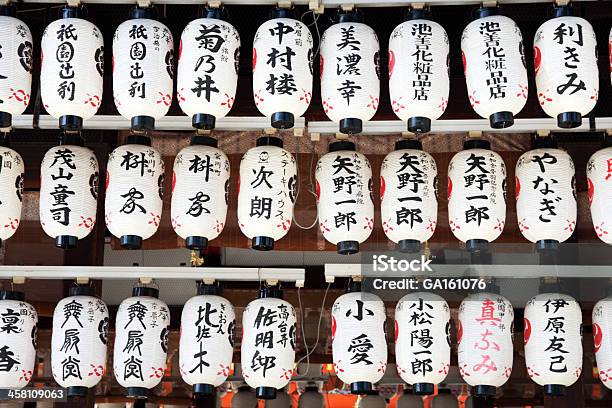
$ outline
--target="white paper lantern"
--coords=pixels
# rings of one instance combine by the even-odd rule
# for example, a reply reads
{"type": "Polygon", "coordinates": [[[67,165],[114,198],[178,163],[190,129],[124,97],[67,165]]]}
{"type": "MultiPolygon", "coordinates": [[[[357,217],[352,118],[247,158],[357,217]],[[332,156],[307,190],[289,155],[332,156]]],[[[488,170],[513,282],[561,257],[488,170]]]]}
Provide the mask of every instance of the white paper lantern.
{"type": "Polygon", "coordinates": [[[116,148],[110,155],[107,166],[105,209],[106,226],[113,235],[121,240],[121,245],[127,248],[134,249],[140,248],[143,240],[150,238],[158,229],[161,217],[163,201],[164,165],[160,152],[150,146],[150,139],[146,137],[129,136],[126,144],[116,148]]]}
{"type": "Polygon", "coordinates": [[[602,382],[607,388],[612,389],[612,296],[599,301],[594,307],[592,315],[593,327],[594,347],[597,366],[599,373],[599,377],[602,382]]]}
{"type": "Polygon", "coordinates": [[[6,240],[13,236],[19,226],[21,219],[24,179],[24,164],[21,156],[16,151],[4,146],[0,146],[0,240],[6,240]]]}
{"type": "Polygon", "coordinates": [[[192,124],[195,128],[204,129],[214,129],[216,119],[225,117],[231,109],[235,100],[237,84],[240,53],[240,37],[238,31],[230,24],[222,20],[222,13],[220,9],[209,8],[205,17],[191,21],[182,32],[178,58],[177,83],[177,98],[180,106],[184,113],[192,117],[192,124]]]}
{"type": "Polygon", "coordinates": [[[473,395],[496,396],[496,387],[500,387],[506,383],[511,375],[513,363],[513,354],[512,333],[514,314],[512,306],[508,300],[501,295],[490,293],[477,293],[469,296],[462,301],[459,310],[458,347],[458,363],[461,376],[470,386],[474,387],[472,391],[473,395]]]}
{"type": "Polygon", "coordinates": [[[325,408],[325,403],[323,395],[319,391],[317,386],[307,386],[304,392],[300,396],[298,402],[298,408],[325,408]]]}
{"type": "Polygon", "coordinates": [[[265,401],[264,408],[292,408],[292,399],[287,392],[283,391],[278,392],[275,399],[265,401]]]}
{"type": "Polygon", "coordinates": [[[283,295],[273,288],[268,288],[261,292],[260,298],[250,302],[244,310],[242,323],[243,333],[241,347],[241,363],[243,375],[247,384],[256,389],[256,396],[260,399],[275,399],[277,391],[286,386],[290,381],[293,375],[295,360],[296,332],[296,315],[293,306],[279,297],[283,295]]]}
{"type": "Polygon", "coordinates": [[[378,395],[365,395],[359,399],[358,408],[387,408],[386,400],[382,396],[378,395]]]}
{"type": "Polygon", "coordinates": [[[158,385],[162,380],[166,367],[170,318],[170,313],[167,305],[158,298],[159,290],[148,287],[134,287],[132,296],[121,303],[117,312],[113,362],[113,369],[118,383],[127,389],[127,395],[131,397],[142,398],[147,396],[148,390],[158,385]]]}
{"type": "Polygon", "coordinates": [[[355,151],[355,143],[344,141],[329,144],[329,153],[320,158],[317,164],[315,172],[317,199],[317,210],[320,230],[326,240],[336,246],[339,254],[351,254],[359,252],[359,244],[365,242],[372,232],[374,225],[374,207],[372,197],[372,172],[370,164],[365,155],[355,151]]]}
{"type": "Polygon", "coordinates": [[[449,390],[441,390],[439,394],[433,397],[431,404],[431,408],[458,408],[459,406],[457,398],[451,394],[449,390]]]}
{"type": "Polygon", "coordinates": [[[395,312],[395,349],[397,370],[402,380],[412,385],[415,393],[421,395],[433,394],[434,386],[445,380],[450,368],[450,310],[446,301],[436,294],[425,292],[407,294],[398,301],[395,312]]]}
{"type": "Polygon", "coordinates": [[[515,172],[516,184],[516,197],[517,217],[520,231],[526,239],[544,247],[567,240],[572,234],[576,226],[577,214],[577,205],[574,188],[575,184],[575,168],[572,159],[568,153],[558,148],[536,148],[525,153],[518,159],[515,172]]]}
{"type": "Polygon", "coordinates": [[[415,395],[404,390],[404,392],[397,400],[396,404],[396,408],[424,408],[424,404],[422,396],[415,395]]]}
{"type": "Polygon", "coordinates": [[[14,6],[4,5],[0,7],[0,47],[1,51],[0,64],[0,128],[7,128],[11,126],[12,116],[22,114],[28,105],[31,97],[31,91],[33,56],[33,42],[31,33],[27,25],[22,21],[15,18],[16,10],[14,6]]]}
{"type": "Polygon", "coordinates": [[[381,218],[384,232],[391,241],[399,244],[400,250],[408,252],[419,252],[421,243],[431,238],[437,225],[437,167],[433,157],[422,150],[421,143],[415,140],[402,140],[395,143],[395,151],[388,154],[382,162],[381,171],[381,218]]]}
{"type": "Polygon", "coordinates": [[[249,149],[241,159],[238,199],[238,223],[243,234],[251,240],[253,249],[262,250],[273,250],[274,242],[283,238],[288,232],[292,224],[293,210],[297,185],[297,169],[294,156],[286,150],[282,148],[283,144],[281,139],[274,137],[262,137],[257,140],[257,147],[249,149]]]}
{"type": "Polygon", "coordinates": [[[73,145],[72,141],[50,149],[43,158],[41,165],[40,205],[39,210],[41,225],[46,234],[55,239],[55,246],[65,249],[76,248],[77,240],[85,238],[93,230],[96,220],[98,189],[99,171],[97,159],[93,151],[83,146],[80,138],[81,145],[73,145]]]}
{"type": "Polygon", "coordinates": [[[179,349],[179,365],[182,378],[188,384],[194,386],[194,393],[201,394],[211,394],[214,389],[225,382],[230,373],[230,367],[232,363],[234,341],[235,315],[233,307],[230,302],[222,297],[215,295],[214,287],[203,285],[198,289],[198,295],[189,299],[183,308],[181,320],[181,331],[179,349]]]}
{"type": "Polygon", "coordinates": [[[53,318],[53,327],[51,345],[51,355],[53,376],[58,385],[67,389],[68,395],[85,397],[89,388],[95,387],[106,373],[108,328],[109,324],[109,313],[106,304],[100,299],[94,296],[94,292],[91,286],[71,288],[69,297],[62,299],[55,307],[53,318]]]}
{"type": "Polygon", "coordinates": [[[512,126],[514,122],[514,116],[520,112],[526,103],[528,95],[528,80],[524,57],[524,50],[521,31],[514,21],[506,16],[497,15],[497,7],[483,7],[478,10],[479,18],[471,22],[464,30],[461,41],[462,54],[467,87],[470,103],[475,112],[481,117],[489,119],[491,127],[497,129],[512,126]]]}
{"type": "Polygon", "coordinates": [[[333,121],[339,124],[340,132],[350,134],[361,133],[363,122],[371,119],[377,111],[379,103],[380,81],[379,74],[380,64],[379,45],[377,36],[373,29],[359,21],[357,13],[340,14],[340,22],[332,25],[324,32],[320,46],[320,59],[321,93],[323,108],[327,116],[333,121]]]}
{"type": "Polygon", "coordinates": [[[258,404],[258,401],[255,394],[251,388],[247,387],[240,387],[234,395],[231,400],[231,408],[257,408],[258,404]]]}
{"type": "Polygon", "coordinates": [[[587,166],[587,173],[588,191],[591,215],[593,226],[598,237],[604,242],[608,244],[612,244],[612,213],[610,210],[610,203],[612,203],[612,139],[606,139],[607,146],[593,154],[589,160],[587,166]]]}
{"type": "Polygon", "coordinates": [[[22,292],[7,291],[1,290],[0,295],[0,331],[2,340],[0,344],[0,387],[21,389],[26,386],[32,378],[36,360],[37,330],[38,317],[34,307],[24,301],[24,296],[22,292]]]}
{"type": "Polygon", "coordinates": [[[298,20],[291,18],[291,11],[283,8],[276,8],[274,12],[274,17],[260,26],[255,34],[253,46],[253,90],[256,106],[261,113],[270,118],[272,127],[281,129],[293,127],[295,118],[303,115],[309,106],[312,98],[313,68],[313,38],[307,26],[298,20]]]}
{"type": "Polygon", "coordinates": [[[592,26],[587,20],[573,16],[571,7],[565,6],[555,8],[555,18],[550,19],[540,26],[535,36],[534,43],[534,51],[536,82],[539,103],[546,114],[557,119],[558,126],[562,128],[574,128],[580,126],[582,122],[582,116],[587,115],[596,105],[599,92],[599,79],[597,63],[597,45],[596,36],[592,26]]]}
{"type": "Polygon", "coordinates": [[[337,298],[332,307],[332,348],[334,369],[339,379],[350,386],[352,394],[363,394],[371,391],[374,383],[378,382],[384,375],[387,364],[387,345],[385,333],[386,317],[384,303],[377,295],[368,292],[354,291],[345,294],[337,298]]]}
{"type": "Polygon", "coordinates": [[[120,24],[115,32],[113,40],[113,92],[115,104],[120,114],[124,117],[131,120],[131,128],[137,130],[150,130],[154,128],[156,120],[165,116],[172,102],[174,69],[174,49],[172,33],[164,24],[153,19],[155,9],[135,7],[130,14],[131,19],[120,24]]]}
{"type": "Polygon", "coordinates": [[[452,232],[460,241],[465,242],[468,249],[472,250],[485,247],[500,236],[504,228],[506,220],[506,205],[505,201],[506,187],[506,168],[502,157],[497,153],[491,150],[489,142],[482,140],[469,140],[464,143],[464,150],[454,155],[448,167],[448,204],[449,224],[452,232]]]}
{"type": "Polygon", "coordinates": [[[409,20],[396,27],[389,38],[389,89],[391,105],[394,112],[402,121],[406,121],[408,131],[416,133],[425,133],[430,131],[431,121],[439,118],[444,112],[447,107],[450,87],[448,62],[449,56],[449,42],[447,33],[441,25],[430,20],[428,11],[414,9],[410,12],[409,20]]]}
{"type": "Polygon", "coordinates": [[[171,210],[171,220],[173,228],[180,237],[186,240],[186,246],[190,249],[201,249],[208,247],[208,242],[219,236],[225,226],[228,203],[228,193],[230,173],[230,165],[228,157],[217,147],[217,141],[211,137],[196,136],[192,138],[191,146],[182,149],[175,158],[173,174],[171,210]]]}
{"type": "Polygon", "coordinates": [[[95,25],[85,19],[79,18],[81,14],[81,8],[65,7],[63,11],[63,18],[55,21],[48,25],[43,34],[41,46],[41,80],[41,95],[43,104],[48,113],[52,116],[59,119],[60,128],[73,129],[81,129],[83,121],[94,116],[101,104],[103,90],[104,52],[103,35],[95,25]]]}

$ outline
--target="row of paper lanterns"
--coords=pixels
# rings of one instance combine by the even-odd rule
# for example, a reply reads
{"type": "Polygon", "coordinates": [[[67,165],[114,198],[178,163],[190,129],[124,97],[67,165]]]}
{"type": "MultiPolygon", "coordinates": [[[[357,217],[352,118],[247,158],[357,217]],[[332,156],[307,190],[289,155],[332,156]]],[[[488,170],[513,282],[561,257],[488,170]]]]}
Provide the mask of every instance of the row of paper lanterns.
{"type": "MultiPolygon", "coordinates": [[[[558,293],[546,293],[535,296],[526,304],[524,315],[525,358],[528,375],[550,395],[560,395],[580,378],[582,367],[582,313],[579,305],[572,297],[558,293]]],[[[94,296],[91,287],[73,287],[69,296],[58,303],[54,311],[51,352],[53,377],[59,385],[67,388],[69,396],[83,395],[100,381],[106,370],[109,316],[107,307],[102,300],[94,296]]],[[[293,305],[282,299],[282,291],[276,287],[261,289],[259,298],[250,302],[244,310],[242,321],[241,362],[244,379],[260,399],[275,399],[277,390],[284,388],[293,377],[297,334],[296,315],[293,305]]],[[[473,395],[495,396],[496,390],[508,381],[513,367],[513,306],[503,296],[493,293],[477,293],[468,296],[459,306],[458,345],[458,365],[461,376],[471,386],[473,395]]],[[[121,303],[117,312],[113,364],[115,378],[131,397],[146,397],[149,390],[159,384],[165,375],[170,319],[169,307],[158,298],[159,290],[149,287],[135,287],[132,296],[121,303]]],[[[331,309],[333,366],[336,374],[356,394],[368,394],[383,376],[387,366],[386,316],[384,302],[375,294],[361,291],[360,285],[353,281],[348,292],[337,298],[331,309]]],[[[406,295],[397,304],[395,311],[395,354],[398,375],[419,395],[433,394],[435,385],[442,383],[449,372],[451,349],[451,325],[450,308],[443,298],[433,293],[419,292],[406,295]]],[[[179,365],[182,379],[192,387],[195,393],[208,394],[228,379],[234,348],[235,313],[232,305],[218,293],[215,286],[202,285],[195,296],[182,307],[179,365]]],[[[31,379],[35,364],[37,315],[35,309],[25,301],[22,292],[0,291],[0,310],[2,333],[0,383],[1,388],[18,388],[26,386],[31,379]]],[[[595,304],[592,317],[596,359],[600,378],[605,386],[612,388],[612,296],[595,304]]]]}
{"type": "MultiPolygon", "coordinates": [[[[524,237],[544,248],[553,247],[569,238],[575,230],[577,215],[574,165],[569,153],[557,148],[553,138],[537,138],[533,149],[523,154],[516,163],[516,192],[518,225],[524,237]]],[[[162,216],[164,177],[164,164],[160,153],[152,147],[149,137],[132,135],[109,155],[106,179],[105,224],[126,248],[137,248],[157,231],[162,216]]],[[[237,211],[239,227],[255,249],[269,250],[290,231],[298,181],[295,157],[283,147],[282,139],[266,136],[257,140],[257,146],[248,150],[241,159],[237,211]]],[[[502,234],[506,221],[506,167],[501,156],[490,149],[489,142],[470,138],[451,160],[448,169],[448,212],[450,229],[470,250],[483,248],[502,234]]],[[[222,232],[226,221],[230,170],[229,158],[218,148],[216,139],[197,135],[175,158],[172,185],[171,224],[176,232],[191,249],[204,248],[222,232]]],[[[319,228],[326,240],[336,246],[339,253],[348,254],[358,252],[360,243],[367,241],[374,227],[373,183],[371,166],[366,156],[356,151],[353,142],[340,141],[329,144],[329,152],[320,158],[315,170],[319,228]]],[[[40,220],[43,229],[61,248],[72,248],[92,231],[96,221],[98,185],[98,163],[93,152],[82,145],[81,137],[63,136],[62,143],[46,152],[41,165],[40,220]]],[[[419,251],[421,244],[431,238],[437,226],[437,169],[433,156],[423,151],[417,140],[401,140],[396,143],[396,150],[387,155],[381,166],[381,222],[386,236],[404,251],[419,251]]],[[[605,147],[591,157],[587,165],[591,214],[595,231],[602,241],[611,244],[609,203],[612,198],[612,148],[607,137],[605,147]]],[[[20,155],[9,147],[1,147],[0,239],[9,239],[18,228],[21,212],[24,165],[20,155]]]]}
{"type": "MultiPolygon", "coordinates": [[[[104,48],[102,34],[96,26],[82,17],[80,8],[65,7],[61,18],[45,28],[41,48],[41,96],[44,107],[64,129],[75,130],[96,113],[102,101],[104,48]]],[[[555,17],[540,26],[534,39],[535,73],[539,103],[546,114],[557,119],[561,128],[577,127],[597,103],[599,88],[595,33],[589,21],[573,16],[571,6],[555,7],[555,17]]],[[[513,20],[498,13],[497,8],[485,7],[478,10],[478,17],[465,28],[461,42],[464,68],[470,103],[478,115],[489,120],[492,128],[510,127],[528,99],[528,82],[521,31],[513,20]]],[[[137,8],[132,11],[129,19],[117,28],[113,41],[113,97],[119,113],[131,121],[132,129],[142,131],[154,129],[156,120],[166,115],[173,99],[174,51],[172,32],[155,18],[154,8],[137,8]]],[[[449,40],[443,27],[431,20],[425,10],[412,10],[407,21],[396,27],[389,40],[389,78],[390,100],[394,112],[414,132],[428,132],[432,121],[444,114],[449,98],[449,40]]],[[[178,52],[177,95],[178,103],[196,129],[210,129],[231,110],[236,94],[240,40],[237,30],[223,19],[222,9],[208,9],[203,17],[190,22],[182,33],[178,52]]],[[[370,27],[360,22],[360,13],[340,13],[339,21],[324,32],[320,45],[321,95],[324,112],[345,133],[360,133],[363,123],[375,116],[380,100],[380,58],[378,37],[370,27]]],[[[259,111],[269,118],[274,128],[292,128],[295,118],[305,114],[312,98],[314,48],[312,36],[307,26],[292,16],[292,10],[277,8],[272,18],[258,28],[253,45],[253,96],[259,111]]],[[[9,15],[11,8],[4,7],[6,15],[1,16],[2,74],[8,78],[0,88],[1,127],[10,127],[12,115],[21,114],[28,105],[31,93],[32,37],[25,23],[9,15]]]]}

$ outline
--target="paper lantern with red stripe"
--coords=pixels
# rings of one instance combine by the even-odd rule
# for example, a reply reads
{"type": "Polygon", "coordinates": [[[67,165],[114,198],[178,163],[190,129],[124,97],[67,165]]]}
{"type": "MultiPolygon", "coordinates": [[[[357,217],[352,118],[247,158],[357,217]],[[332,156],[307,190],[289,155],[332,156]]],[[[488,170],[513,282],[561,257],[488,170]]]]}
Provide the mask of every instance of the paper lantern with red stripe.
{"type": "Polygon", "coordinates": [[[24,163],[22,157],[14,150],[4,145],[0,147],[0,212],[0,240],[6,240],[12,237],[15,233],[21,221],[22,206],[24,182],[24,163]]]}
{"type": "Polygon", "coordinates": [[[592,155],[587,164],[587,173],[588,191],[591,215],[593,226],[598,237],[604,242],[608,244],[612,244],[612,213],[610,210],[610,204],[612,201],[612,138],[606,138],[606,146],[592,155]]]}
{"type": "Polygon", "coordinates": [[[592,315],[593,327],[594,348],[599,377],[602,382],[607,388],[612,389],[612,295],[599,301],[594,307],[592,315]]]}

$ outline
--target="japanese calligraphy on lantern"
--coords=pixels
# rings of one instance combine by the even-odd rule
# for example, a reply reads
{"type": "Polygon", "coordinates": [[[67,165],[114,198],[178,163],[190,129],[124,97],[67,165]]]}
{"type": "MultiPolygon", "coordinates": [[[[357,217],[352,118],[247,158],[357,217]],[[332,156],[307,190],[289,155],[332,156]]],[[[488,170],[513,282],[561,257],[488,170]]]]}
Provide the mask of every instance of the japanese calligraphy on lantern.
{"type": "Polygon", "coordinates": [[[587,164],[587,173],[588,189],[590,208],[593,226],[598,237],[604,242],[608,244],[612,244],[612,214],[609,207],[612,200],[612,147],[607,147],[598,151],[592,155],[587,164]]]}
{"type": "Polygon", "coordinates": [[[599,373],[599,377],[602,382],[607,388],[612,389],[612,296],[601,300],[594,306],[592,315],[593,327],[594,348],[597,366],[599,373]]]}
{"type": "Polygon", "coordinates": [[[20,155],[15,151],[6,147],[0,147],[0,239],[5,240],[13,236],[19,226],[21,218],[24,176],[24,164],[20,155]]]}

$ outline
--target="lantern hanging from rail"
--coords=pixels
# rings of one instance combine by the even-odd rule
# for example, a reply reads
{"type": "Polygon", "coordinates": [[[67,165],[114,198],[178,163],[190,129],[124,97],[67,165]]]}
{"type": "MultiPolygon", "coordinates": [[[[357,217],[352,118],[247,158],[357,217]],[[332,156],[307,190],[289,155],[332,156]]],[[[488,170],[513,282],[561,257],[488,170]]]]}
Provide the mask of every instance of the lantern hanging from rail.
{"type": "Polygon", "coordinates": [[[418,292],[409,294],[401,298],[397,304],[395,312],[395,349],[397,370],[400,377],[407,383],[412,385],[415,395],[430,395],[434,393],[434,386],[445,380],[450,368],[450,310],[446,301],[441,297],[435,294],[426,292],[418,292]],[[418,341],[413,337],[414,333],[429,333],[426,341],[418,341]]]}
{"type": "Polygon", "coordinates": [[[0,58],[0,70],[3,80],[0,87],[0,129],[10,128],[12,123],[12,116],[22,114],[30,103],[31,91],[33,56],[33,39],[29,28],[24,22],[16,18],[16,9],[13,5],[8,4],[0,6],[0,47],[2,51],[2,58],[0,58]]]}
{"type": "Polygon", "coordinates": [[[588,191],[591,215],[593,226],[598,237],[604,242],[608,244],[612,244],[612,214],[610,210],[610,204],[612,201],[612,137],[606,137],[603,148],[592,155],[587,164],[587,173],[588,191]]]}
{"type": "Polygon", "coordinates": [[[361,16],[357,11],[340,14],[338,23],[331,26],[325,31],[321,40],[320,55],[321,95],[324,111],[331,120],[339,124],[340,133],[353,134],[362,132],[363,122],[371,119],[377,111],[379,103],[380,81],[380,59],[378,39],[373,29],[360,22],[361,16]]]}
{"type": "Polygon", "coordinates": [[[14,235],[20,223],[21,219],[22,206],[24,182],[24,163],[22,157],[14,150],[8,147],[8,137],[6,134],[0,141],[0,156],[2,160],[2,170],[0,173],[0,242],[8,239],[14,235]]]}
{"type": "Polygon", "coordinates": [[[172,189],[171,218],[172,225],[176,233],[186,241],[186,247],[190,249],[205,249],[208,245],[209,241],[217,237],[223,230],[226,220],[230,171],[229,160],[225,154],[217,148],[217,139],[205,136],[194,136],[191,141],[191,145],[181,150],[176,157],[174,165],[172,189]]]}
{"type": "Polygon", "coordinates": [[[304,392],[300,396],[298,400],[298,408],[325,408],[325,403],[323,395],[319,391],[318,386],[314,385],[306,385],[304,392]]]}
{"type": "Polygon", "coordinates": [[[162,301],[158,299],[159,290],[154,288],[138,286],[133,288],[132,296],[121,303],[117,312],[113,362],[113,369],[118,383],[127,389],[127,396],[135,398],[147,398],[148,390],[158,385],[164,376],[168,347],[168,342],[170,319],[170,313],[167,305],[162,301]]]}
{"type": "Polygon", "coordinates": [[[130,19],[120,24],[115,32],[113,40],[113,92],[115,104],[120,114],[124,117],[131,120],[131,129],[139,131],[152,130],[155,126],[155,121],[165,116],[172,102],[174,67],[174,49],[172,33],[165,25],[155,20],[156,10],[153,6],[144,8],[136,6],[130,11],[130,19]]]}
{"type": "Polygon", "coordinates": [[[67,388],[67,396],[72,397],[86,397],[89,388],[94,388],[106,373],[107,344],[109,321],[109,313],[106,304],[96,296],[92,286],[76,286],[70,288],[69,296],[61,300],[55,307],[53,318],[53,327],[51,343],[51,356],[53,377],[60,387],[67,388]]]}
{"type": "Polygon", "coordinates": [[[536,33],[534,41],[534,52],[536,81],[539,103],[546,114],[557,119],[558,126],[562,128],[572,128],[579,127],[582,123],[582,117],[592,111],[597,102],[599,91],[599,79],[597,61],[597,45],[596,36],[592,26],[588,21],[582,18],[573,16],[572,6],[559,6],[554,9],[555,18],[550,19],[540,26],[536,33]]]}
{"type": "Polygon", "coordinates": [[[334,369],[339,379],[350,386],[351,394],[363,394],[370,393],[373,389],[373,384],[379,381],[384,375],[387,364],[387,346],[385,333],[386,321],[385,307],[382,300],[375,294],[361,291],[361,282],[353,282],[349,284],[348,293],[337,298],[332,307],[332,349],[334,369]]]}
{"type": "Polygon", "coordinates": [[[158,229],[161,217],[163,200],[164,165],[161,155],[157,150],[151,147],[151,139],[145,136],[131,135],[127,137],[126,144],[116,148],[109,156],[107,167],[105,207],[106,226],[113,235],[120,239],[122,246],[129,249],[137,249],[141,247],[142,241],[151,237],[158,229]]]}
{"type": "Polygon", "coordinates": [[[528,374],[533,381],[544,387],[545,394],[550,396],[563,395],[565,388],[572,385],[579,379],[582,369],[582,313],[579,305],[572,297],[558,293],[546,293],[535,296],[527,302],[524,313],[524,325],[525,359],[528,374]]]}
{"type": "Polygon", "coordinates": [[[513,361],[512,329],[514,314],[512,306],[508,300],[499,294],[489,293],[477,293],[469,296],[463,300],[459,308],[458,347],[458,363],[460,373],[466,383],[473,387],[472,391],[473,395],[494,397],[496,393],[496,387],[500,387],[507,382],[512,371],[513,361]]]}
{"type": "Polygon", "coordinates": [[[292,154],[283,148],[283,143],[280,138],[267,136],[257,139],[257,146],[248,150],[241,160],[238,199],[238,223],[243,234],[252,240],[252,248],[263,251],[272,250],[275,242],[284,237],[288,232],[292,224],[293,210],[297,188],[297,169],[295,159],[292,154]]]}
{"type": "Polygon", "coordinates": [[[41,46],[41,79],[41,96],[44,107],[51,116],[59,119],[59,127],[68,130],[76,130],[81,129],[84,121],[94,116],[101,104],[103,89],[104,57],[104,47],[102,34],[96,26],[82,17],[86,10],[81,7],[73,7],[65,6],[61,12],[62,17],[47,26],[43,34],[41,46]]]}
{"type": "Polygon", "coordinates": [[[224,8],[209,8],[205,9],[203,17],[190,22],[182,32],[178,56],[177,85],[177,97],[179,105],[185,114],[192,118],[192,127],[199,129],[214,129],[217,120],[226,116],[233,106],[236,94],[239,67],[240,47],[240,37],[236,28],[224,20],[224,8]]]}
{"type": "Polygon", "coordinates": [[[431,155],[423,151],[421,143],[416,140],[401,140],[395,143],[395,151],[388,154],[382,162],[381,171],[381,217],[385,234],[392,241],[398,244],[402,252],[419,252],[422,243],[431,238],[435,230],[437,222],[437,169],[435,161],[431,155]]]}
{"type": "Polygon", "coordinates": [[[212,394],[215,388],[227,380],[232,362],[234,342],[235,316],[233,307],[229,301],[219,295],[219,286],[202,284],[198,289],[198,295],[188,300],[183,309],[181,319],[181,328],[179,350],[179,365],[182,378],[185,382],[193,387],[194,394],[212,394]]]}
{"type": "Polygon", "coordinates": [[[315,170],[317,201],[317,208],[320,230],[327,241],[335,245],[339,254],[351,254],[359,252],[359,245],[368,239],[373,229],[374,219],[374,207],[372,197],[372,172],[370,164],[365,155],[356,152],[354,143],[347,141],[340,141],[329,144],[329,152],[319,159],[315,170]]]}
{"type": "Polygon", "coordinates": [[[97,209],[99,171],[97,159],[93,151],[83,146],[83,139],[78,135],[63,135],[59,146],[51,148],[44,156],[41,164],[40,187],[40,204],[39,211],[41,225],[46,234],[55,239],[55,245],[60,248],[67,249],[76,248],[78,240],[84,238],[89,235],[95,226],[97,209]]]}
{"type": "Polygon", "coordinates": [[[277,394],[275,399],[266,400],[263,408],[293,408],[292,402],[293,402],[291,397],[285,390],[280,390],[277,394]]]}
{"type": "Polygon", "coordinates": [[[231,400],[231,408],[258,408],[258,403],[255,392],[251,388],[247,386],[240,386],[233,396],[231,400]]]}
{"type": "Polygon", "coordinates": [[[592,315],[593,327],[594,348],[597,366],[599,373],[599,377],[602,382],[607,388],[612,389],[612,294],[606,298],[601,300],[594,306],[592,315]]]}
{"type": "Polygon", "coordinates": [[[440,389],[437,395],[432,398],[431,404],[431,408],[458,408],[459,406],[457,398],[453,395],[449,389],[440,389]]]}
{"type": "Polygon", "coordinates": [[[292,128],[296,117],[302,116],[309,106],[312,96],[313,70],[313,38],[307,26],[293,17],[294,10],[277,7],[273,12],[273,17],[259,27],[254,37],[253,50],[253,92],[256,106],[261,113],[270,118],[272,127],[280,129],[292,128]]]}
{"type": "Polygon", "coordinates": [[[517,218],[520,231],[526,239],[537,244],[539,249],[553,249],[557,247],[558,243],[563,242],[571,236],[576,226],[577,214],[577,205],[575,191],[575,168],[572,159],[568,153],[557,148],[556,141],[551,137],[542,138],[537,137],[533,146],[536,148],[525,153],[518,159],[515,172],[516,182],[516,196],[517,218]]]}
{"type": "Polygon", "coordinates": [[[358,408],[387,408],[386,400],[381,396],[377,394],[372,395],[364,395],[359,399],[358,408]]]}
{"type": "Polygon", "coordinates": [[[467,87],[471,106],[479,116],[489,119],[491,127],[496,129],[505,128],[513,125],[515,115],[519,113],[525,105],[528,95],[528,83],[521,30],[513,20],[503,15],[498,15],[498,7],[483,7],[477,10],[478,18],[471,22],[464,30],[461,41],[462,54],[467,87]]]}
{"type": "Polygon", "coordinates": [[[506,218],[506,168],[502,156],[491,150],[489,141],[475,139],[465,141],[464,150],[454,155],[448,167],[448,206],[449,222],[451,230],[458,239],[465,243],[469,251],[485,250],[489,243],[498,238],[504,229],[506,218]]]}
{"type": "Polygon", "coordinates": [[[411,390],[405,388],[403,394],[397,399],[396,408],[424,408],[423,397],[413,394],[411,390]]]}
{"type": "Polygon", "coordinates": [[[0,326],[2,333],[2,340],[0,344],[0,352],[2,356],[2,370],[0,370],[0,383],[3,388],[12,388],[19,389],[24,387],[30,382],[35,368],[37,340],[37,328],[38,318],[37,313],[33,306],[24,301],[24,296],[23,292],[0,290],[0,315],[2,319],[0,326]]]}
{"type": "Polygon", "coordinates": [[[431,130],[431,121],[439,118],[444,112],[448,104],[449,90],[449,42],[447,33],[442,26],[431,20],[429,11],[421,9],[412,9],[407,21],[396,27],[389,38],[389,87],[390,99],[393,111],[402,121],[406,121],[408,131],[416,133],[425,133],[431,130]]]}
{"type": "Polygon", "coordinates": [[[282,298],[282,291],[277,287],[266,287],[260,291],[259,298],[250,302],[244,310],[242,323],[243,331],[241,351],[241,360],[242,370],[246,383],[255,389],[257,398],[266,400],[276,398],[277,392],[289,383],[293,375],[295,359],[296,335],[296,315],[293,306],[282,298]]]}

